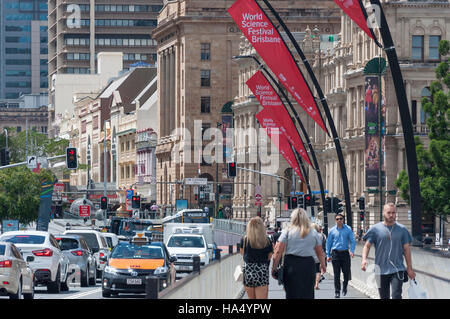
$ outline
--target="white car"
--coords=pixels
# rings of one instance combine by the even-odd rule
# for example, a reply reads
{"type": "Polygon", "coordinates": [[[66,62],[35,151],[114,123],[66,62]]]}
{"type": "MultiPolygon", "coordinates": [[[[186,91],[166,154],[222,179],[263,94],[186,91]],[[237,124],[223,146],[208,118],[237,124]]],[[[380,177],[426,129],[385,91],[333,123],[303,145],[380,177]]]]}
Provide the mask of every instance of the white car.
{"type": "Polygon", "coordinates": [[[28,261],[31,261],[35,258],[29,256],[25,262],[21,254],[14,244],[6,242],[0,242],[0,295],[8,296],[12,299],[34,299],[34,273],[28,265],[28,261]]]}
{"type": "Polygon", "coordinates": [[[65,231],[63,235],[78,235],[83,237],[87,243],[89,247],[93,253],[96,260],[97,270],[97,278],[101,278],[104,267],[105,269],[106,262],[100,258],[104,257],[108,258],[110,254],[110,251],[105,238],[102,233],[96,230],[88,229],[71,229],[65,231]]]}
{"type": "Polygon", "coordinates": [[[108,246],[110,249],[111,250],[119,243],[119,239],[117,235],[113,233],[109,233],[108,232],[104,233],[101,233],[104,238],[105,236],[105,238],[107,242],[108,246]]]}
{"type": "Polygon", "coordinates": [[[67,284],[69,263],[69,259],[63,254],[54,236],[48,232],[40,231],[34,231],[27,230],[23,231],[13,231],[5,233],[0,236],[0,241],[13,243],[20,251],[25,260],[31,255],[35,259],[29,263],[30,268],[34,271],[35,280],[35,284],[47,286],[48,292],[54,293],[58,293],[62,290],[67,291],[69,288],[67,284]]]}

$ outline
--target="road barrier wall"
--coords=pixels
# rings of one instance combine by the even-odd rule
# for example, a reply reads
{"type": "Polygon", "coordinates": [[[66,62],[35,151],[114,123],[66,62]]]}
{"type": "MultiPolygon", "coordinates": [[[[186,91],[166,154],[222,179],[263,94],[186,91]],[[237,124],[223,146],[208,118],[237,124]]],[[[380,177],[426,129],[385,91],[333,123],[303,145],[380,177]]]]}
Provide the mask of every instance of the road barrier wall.
{"type": "MultiPolygon", "coordinates": [[[[213,262],[200,270],[200,274],[196,273],[190,275],[176,282],[175,284],[159,293],[158,298],[161,299],[235,299],[240,298],[243,290],[242,282],[234,282],[234,272],[237,265],[242,264],[242,257],[238,252],[233,254],[224,256],[219,260],[213,262]]],[[[233,250],[236,250],[236,246],[234,246],[233,250]]]]}

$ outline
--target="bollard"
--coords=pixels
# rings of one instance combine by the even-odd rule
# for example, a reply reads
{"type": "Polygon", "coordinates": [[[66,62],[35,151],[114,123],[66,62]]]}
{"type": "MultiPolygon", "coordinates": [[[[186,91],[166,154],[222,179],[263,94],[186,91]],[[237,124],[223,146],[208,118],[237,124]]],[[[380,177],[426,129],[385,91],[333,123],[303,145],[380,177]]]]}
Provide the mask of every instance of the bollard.
{"type": "Polygon", "coordinates": [[[220,262],[221,256],[221,249],[217,249],[216,247],[215,252],[215,260],[219,260],[220,262]]]}
{"type": "Polygon", "coordinates": [[[240,251],[240,243],[237,243],[236,245],[236,249],[239,254],[240,251]]]}
{"type": "Polygon", "coordinates": [[[145,298],[148,299],[158,299],[159,285],[159,278],[155,276],[147,276],[145,279],[145,291],[146,295],[145,298]]]}
{"type": "Polygon", "coordinates": [[[194,273],[197,272],[200,274],[200,257],[198,256],[194,256],[193,259],[193,271],[194,273]]]}
{"type": "Polygon", "coordinates": [[[229,253],[230,255],[233,254],[233,245],[229,245],[229,253]]]}

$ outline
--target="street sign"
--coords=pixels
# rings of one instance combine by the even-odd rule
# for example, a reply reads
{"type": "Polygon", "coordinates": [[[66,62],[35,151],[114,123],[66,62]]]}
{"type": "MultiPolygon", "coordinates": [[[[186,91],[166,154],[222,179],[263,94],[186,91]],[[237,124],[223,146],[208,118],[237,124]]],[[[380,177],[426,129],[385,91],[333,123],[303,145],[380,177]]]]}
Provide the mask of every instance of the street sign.
{"type": "Polygon", "coordinates": [[[126,211],[132,211],[132,197],[134,194],[134,190],[130,189],[127,189],[126,192],[126,211]]]}
{"type": "Polygon", "coordinates": [[[28,156],[27,159],[27,166],[29,169],[33,169],[37,168],[37,157],[35,156],[28,156]]]}
{"type": "Polygon", "coordinates": [[[79,217],[90,217],[90,206],[88,205],[80,205],[79,208],[79,217]]]}
{"type": "Polygon", "coordinates": [[[2,233],[4,233],[10,231],[18,231],[19,229],[19,221],[17,220],[3,220],[2,223],[2,233]]]}
{"type": "Polygon", "coordinates": [[[185,184],[188,185],[206,185],[207,183],[207,178],[185,178],[185,184]]]}
{"type": "Polygon", "coordinates": [[[61,193],[64,192],[64,183],[57,183],[53,185],[53,192],[57,193],[61,193]]]}

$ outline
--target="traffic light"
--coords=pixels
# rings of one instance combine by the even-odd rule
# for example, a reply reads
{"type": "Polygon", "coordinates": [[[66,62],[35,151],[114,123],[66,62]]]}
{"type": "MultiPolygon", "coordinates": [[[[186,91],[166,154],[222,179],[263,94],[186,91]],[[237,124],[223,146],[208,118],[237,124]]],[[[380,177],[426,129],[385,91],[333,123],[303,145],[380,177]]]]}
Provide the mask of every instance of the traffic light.
{"type": "Polygon", "coordinates": [[[313,206],[318,206],[318,202],[319,198],[314,195],[311,196],[310,205],[313,206]]]}
{"type": "Polygon", "coordinates": [[[2,148],[0,151],[0,158],[1,166],[8,165],[9,165],[9,150],[5,148],[2,148]]]}
{"type": "Polygon", "coordinates": [[[108,201],[107,197],[101,197],[101,209],[103,210],[107,210],[108,205],[108,201]]]}
{"type": "Polygon", "coordinates": [[[297,197],[298,201],[297,205],[298,205],[299,208],[304,208],[302,209],[306,208],[304,206],[304,199],[303,195],[301,195],[297,197]]]}
{"type": "Polygon", "coordinates": [[[77,167],[77,149],[73,147],[70,147],[66,148],[66,165],[68,169],[76,169],[77,167]]]}
{"type": "Polygon", "coordinates": [[[236,162],[231,162],[227,163],[228,165],[228,175],[229,179],[231,177],[236,177],[236,162]]]}
{"type": "Polygon", "coordinates": [[[311,206],[312,198],[311,194],[305,194],[303,198],[304,198],[304,209],[305,209],[309,206],[311,206]]]}
{"type": "Polygon", "coordinates": [[[198,194],[194,194],[194,198],[196,202],[198,199],[198,194]]]}
{"type": "Polygon", "coordinates": [[[335,197],[335,206],[334,204],[335,212],[336,214],[341,213],[343,213],[344,209],[344,205],[343,200],[338,199],[340,198],[335,197]]]}
{"type": "Polygon", "coordinates": [[[134,195],[136,196],[132,196],[132,208],[135,209],[140,209],[140,196],[134,195]]]}
{"type": "Polygon", "coordinates": [[[359,209],[363,211],[365,210],[365,197],[360,197],[357,201],[359,204],[359,209]]]}
{"type": "Polygon", "coordinates": [[[291,208],[294,209],[298,207],[297,196],[292,196],[291,199],[291,208]]]}
{"type": "Polygon", "coordinates": [[[365,215],[365,214],[362,210],[360,213],[360,221],[364,221],[365,215]]]}
{"type": "Polygon", "coordinates": [[[324,212],[326,213],[330,213],[332,212],[331,201],[332,203],[332,198],[328,197],[325,200],[324,208],[324,212]]]}

